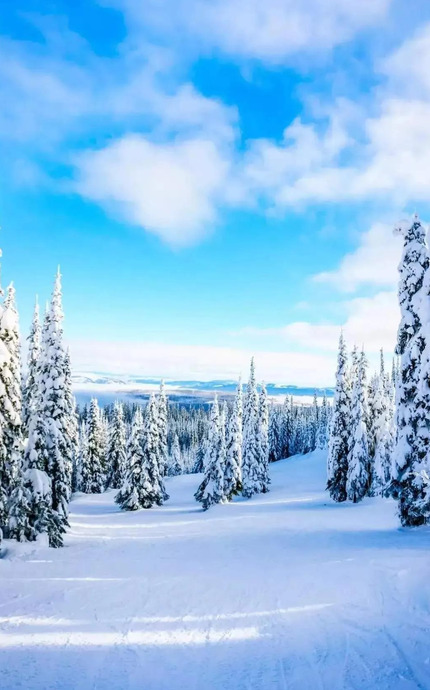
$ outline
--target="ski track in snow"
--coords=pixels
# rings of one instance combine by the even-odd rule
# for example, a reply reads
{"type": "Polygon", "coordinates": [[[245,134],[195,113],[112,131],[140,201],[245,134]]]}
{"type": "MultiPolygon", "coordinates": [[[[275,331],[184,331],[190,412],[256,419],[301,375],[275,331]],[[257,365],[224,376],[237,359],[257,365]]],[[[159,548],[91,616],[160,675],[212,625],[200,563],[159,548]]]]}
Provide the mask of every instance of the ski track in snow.
{"type": "Polygon", "coordinates": [[[395,502],[374,498],[358,504],[334,505],[324,491],[325,457],[318,452],[271,465],[272,488],[266,495],[218,506],[204,514],[192,498],[200,477],[191,475],[166,480],[171,498],[162,508],[123,514],[114,503],[115,492],[89,496],[79,494],[71,504],[70,528],[64,549],[54,550],[41,545],[7,543],[7,554],[0,562],[0,628],[1,688],[33,690],[222,690],[337,690],[350,689],[406,690],[430,688],[430,529],[405,530],[398,527],[395,502]]]}

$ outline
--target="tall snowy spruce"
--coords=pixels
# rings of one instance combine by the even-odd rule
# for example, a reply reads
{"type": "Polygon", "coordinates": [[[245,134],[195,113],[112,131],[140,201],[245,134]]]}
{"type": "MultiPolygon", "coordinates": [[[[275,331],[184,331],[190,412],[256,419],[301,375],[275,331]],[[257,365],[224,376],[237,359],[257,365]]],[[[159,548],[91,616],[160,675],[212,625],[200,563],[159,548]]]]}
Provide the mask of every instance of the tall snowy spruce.
{"type": "Polygon", "coordinates": [[[370,482],[369,466],[370,462],[367,424],[368,422],[367,389],[366,373],[367,369],[367,361],[363,351],[357,361],[351,399],[351,429],[350,448],[348,456],[348,464],[346,490],[348,499],[356,503],[362,500],[369,490],[370,482]]]}
{"type": "Polygon", "coordinates": [[[152,504],[160,505],[169,498],[164,485],[163,477],[160,471],[160,426],[158,417],[159,409],[159,404],[154,394],[151,394],[146,409],[143,428],[143,463],[147,472],[152,491],[152,504]]]}
{"type": "Polygon", "coordinates": [[[26,452],[30,467],[46,472],[51,480],[52,506],[53,513],[51,523],[53,531],[49,535],[50,545],[55,546],[62,546],[62,535],[68,523],[68,504],[71,494],[71,469],[73,462],[73,440],[70,435],[71,402],[68,393],[68,368],[67,355],[63,344],[61,275],[58,270],[50,304],[45,315],[42,331],[42,343],[37,378],[37,402],[36,409],[30,418],[28,446],[26,452]],[[54,531],[54,522],[58,527],[54,531]]]}
{"type": "Polygon", "coordinates": [[[426,295],[428,280],[429,258],[426,240],[426,232],[418,217],[414,216],[412,223],[399,226],[394,232],[403,236],[404,244],[402,257],[399,267],[399,288],[398,292],[401,314],[396,351],[400,358],[400,370],[397,379],[396,401],[397,437],[393,455],[392,480],[392,494],[399,499],[399,509],[402,526],[414,526],[424,524],[427,520],[427,510],[423,505],[423,485],[417,474],[420,467],[424,449],[423,438],[428,432],[421,422],[426,404],[426,393],[425,384],[426,370],[425,357],[421,374],[421,358],[427,343],[428,323],[422,323],[422,318],[426,319],[428,294],[426,295]]]}
{"type": "Polygon", "coordinates": [[[250,374],[244,401],[243,416],[243,436],[242,459],[242,493],[247,499],[260,491],[261,485],[259,467],[258,421],[259,399],[256,385],[254,357],[251,359],[250,374]]]}
{"type": "Polygon", "coordinates": [[[376,379],[376,387],[373,393],[373,400],[371,414],[374,446],[373,451],[373,457],[371,477],[371,494],[376,495],[385,493],[390,481],[391,475],[391,458],[393,447],[392,408],[391,410],[390,400],[387,389],[387,381],[383,372],[376,379]]]}
{"type": "Polygon", "coordinates": [[[41,328],[38,302],[36,300],[31,328],[28,340],[27,373],[23,389],[23,429],[28,432],[31,413],[35,410],[37,402],[37,378],[41,348],[41,328]]]}
{"type": "MultiPolygon", "coordinates": [[[[416,389],[416,394],[410,414],[409,423],[412,430],[411,451],[408,457],[408,463],[400,480],[399,501],[399,506],[401,521],[404,526],[417,526],[430,523],[430,486],[427,480],[430,470],[430,427],[429,423],[430,415],[430,269],[428,264],[423,277],[422,288],[415,303],[418,314],[419,328],[415,337],[411,342],[411,352],[409,360],[413,362],[419,357],[418,375],[416,389]]],[[[401,372],[400,383],[404,378],[403,366],[401,372]]],[[[402,356],[401,365],[404,363],[402,356]]]]}
{"type": "Polygon", "coordinates": [[[223,454],[223,444],[221,435],[220,414],[218,400],[217,396],[215,396],[211,410],[209,432],[204,463],[205,473],[203,480],[195,493],[196,500],[202,504],[203,510],[207,510],[209,507],[222,501],[224,497],[224,481],[223,454]]]}
{"type": "Polygon", "coordinates": [[[323,450],[328,449],[328,444],[330,431],[329,426],[329,408],[326,394],[324,394],[320,409],[318,429],[317,438],[317,448],[323,450]]]}
{"type": "Polygon", "coordinates": [[[164,381],[161,381],[158,399],[158,405],[157,420],[159,432],[159,468],[161,477],[165,477],[167,470],[168,448],[167,438],[168,416],[168,404],[164,381]]]}
{"type": "Polygon", "coordinates": [[[232,411],[228,420],[226,432],[226,457],[224,471],[224,496],[226,500],[231,500],[234,495],[238,495],[242,489],[242,423],[243,411],[242,388],[241,380],[239,380],[232,411]]]}
{"type": "Polygon", "coordinates": [[[350,383],[348,373],[348,361],[347,350],[343,334],[341,334],[339,344],[338,359],[330,434],[327,472],[328,476],[327,487],[333,500],[341,503],[347,499],[347,491],[346,487],[347,481],[350,428],[350,383]]]}
{"type": "Polygon", "coordinates": [[[116,401],[114,407],[112,421],[110,427],[110,432],[107,453],[107,463],[108,473],[106,485],[110,488],[119,489],[123,484],[125,478],[126,458],[126,431],[122,403],[116,401]]]}
{"type": "Polygon", "coordinates": [[[105,464],[104,453],[103,429],[100,411],[97,400],[94,397],[91,401],[87,421],[87,436],[86,453],[82,460],[81,471],[81,481],[80,488],[83,493],[100,493],[104,490],[106,481],[104,469],[105,464]]]}
{"type": "Polygon", "coordinates": [[[257,428],[258,455],[259,469],[259,491],[266,494],[269,490],[270,481],[268,468],[269,458],[269,441],[268,437],[269,423],[269,416],[267,392],[264,384],[262,384],[259,401],[257,428]]]}

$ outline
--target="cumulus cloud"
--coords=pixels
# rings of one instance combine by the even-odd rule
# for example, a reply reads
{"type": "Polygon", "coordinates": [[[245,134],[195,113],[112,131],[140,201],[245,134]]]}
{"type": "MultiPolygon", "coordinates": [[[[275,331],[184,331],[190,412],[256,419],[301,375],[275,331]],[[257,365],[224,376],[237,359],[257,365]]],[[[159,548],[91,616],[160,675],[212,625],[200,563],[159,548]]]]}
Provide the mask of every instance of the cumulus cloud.
{"type": "Polygon", "coordinates": [[[352,252],[345,256],[336,270],[320,273],[313,277],[315,281],[332,285],[341,291],[352,292],[363,286],[369,285],[382,287],[396,285],[398,278],[397,266],[400,258],[401,246],[401,238],[393,235],[393,226],[376,222],[369,230],[361,235],[359,246],[352,252]]]}
{"type": "Polygon", "coordinates": [[[79,176],[76,187],[79,193],[110,208],[118,209],[126,220],[141,226],[173,246],[186,246],[209,231],[216,217],[216,202],[228,172],[229,162],[211,140],[197,138],[166,144],[155,144],[140,135],[129,135],[122,138],[101,150],[84,154],[78,161],[79,176]]]}
{"type": "Polygon", "coordinates": [[[382,346],[387,352],[393,352],[400,315],[396,293],[392,291],[383,291],[372,297],[354,299],[345,304],[349,315],[344,322],[339,324],[319,324],[304,322],[298,322],[287,325],[281,331],[287,340],[308,348],[310,343],[314,343],[323,350],[336,350],[340,331],[342,329],[348,341],[364,347],[368,353],[377,353],[382,346]]]}
{"type": "Polygon", "coordinates": [[[358,3],[347,0],[269,0],[172,0],[147,0],[143,3],[138,0],[111,0],[111,4],[124,9],[133,24],[151,25],[154,31],[172,40],[176,36],[183,42],[184,35],[193,40],[198,50],[209,51],[214,49],[237,58],[257,59],[269,63],[282,63],[300,52],[314,53],[328,50],[348,40],[362,29],[380,23],[385,16],[390,5],[391,0],[362,0],[358,3]]]}
{"type": "Polygon", "coordinates": [[[298,347],[310,351],[315,350],[336,353],[340,333],[342,329],[350,345],[355,344],[359,347],[363,346],[368,354],[377,354],[382,346],[387,353],[393,352],[396,341],[396,337],[400,316],[396,291],[382,291],[371,297],[358,297],[342,303],[347,314],[346,318],[336,323],[329,322],[319,323],[304,321],[297,321],[278,328],[261,329],[257,328],[245,328],[239,334],[257,337],[269,335],[283,337],[287,347],[298,347]]]}

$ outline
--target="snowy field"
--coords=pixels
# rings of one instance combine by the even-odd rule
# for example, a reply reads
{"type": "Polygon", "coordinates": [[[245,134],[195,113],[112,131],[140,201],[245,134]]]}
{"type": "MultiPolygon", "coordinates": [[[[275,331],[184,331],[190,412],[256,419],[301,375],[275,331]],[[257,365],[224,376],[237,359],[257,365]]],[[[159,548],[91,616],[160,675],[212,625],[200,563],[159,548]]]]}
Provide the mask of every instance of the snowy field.
{"type": "Polygon", "coordinates": [[[171,499],[163,507],[136,513],[121,513],[113,502],[114,492],[96,496],[79,495],[71,504],[71,528],[63,550],[6,542],[8,552],[0,564],[0,617],[1,687],[7,690],[177,690],[232,690],[397,689],[430,688],[430,529],[405,530],[399,529],[394,502],[367,498],[360,504],[333,505],[324,491],[325,457],[316,453],[286,460],[271,467],[272,489],[269,494],[213,508],[205,514],[192,498],[200,477],[191,475],[166,480],[171,499]]]}

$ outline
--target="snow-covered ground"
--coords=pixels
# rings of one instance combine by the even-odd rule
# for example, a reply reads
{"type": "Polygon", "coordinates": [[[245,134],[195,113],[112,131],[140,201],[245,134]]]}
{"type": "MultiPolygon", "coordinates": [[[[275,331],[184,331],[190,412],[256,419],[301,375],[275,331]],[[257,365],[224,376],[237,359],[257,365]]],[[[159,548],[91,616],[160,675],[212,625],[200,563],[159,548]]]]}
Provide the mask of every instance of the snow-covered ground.
{"type": "Polygon", "coordinates": [[[334,505],[324,492],[325,458],[319,453],[285,460],[271,467],[272,487],[270,494],[202,511],[192,498],[199,477],[185,476],[166,481],[171,498],[164,507],[136,513],[120,513],[113,501],[114,491],[98,496],[79,495],[71,506],[71,529],[63,549],[56,550],[7,542],[8,552],[0,564],[0,621],[1,687],[7,690],[177,690],[232,690],[397,689],[430,688],[430,531],[425,528],[410,531],[399,529],[394,502],[370,498],[357,505],[334,505]]]}

